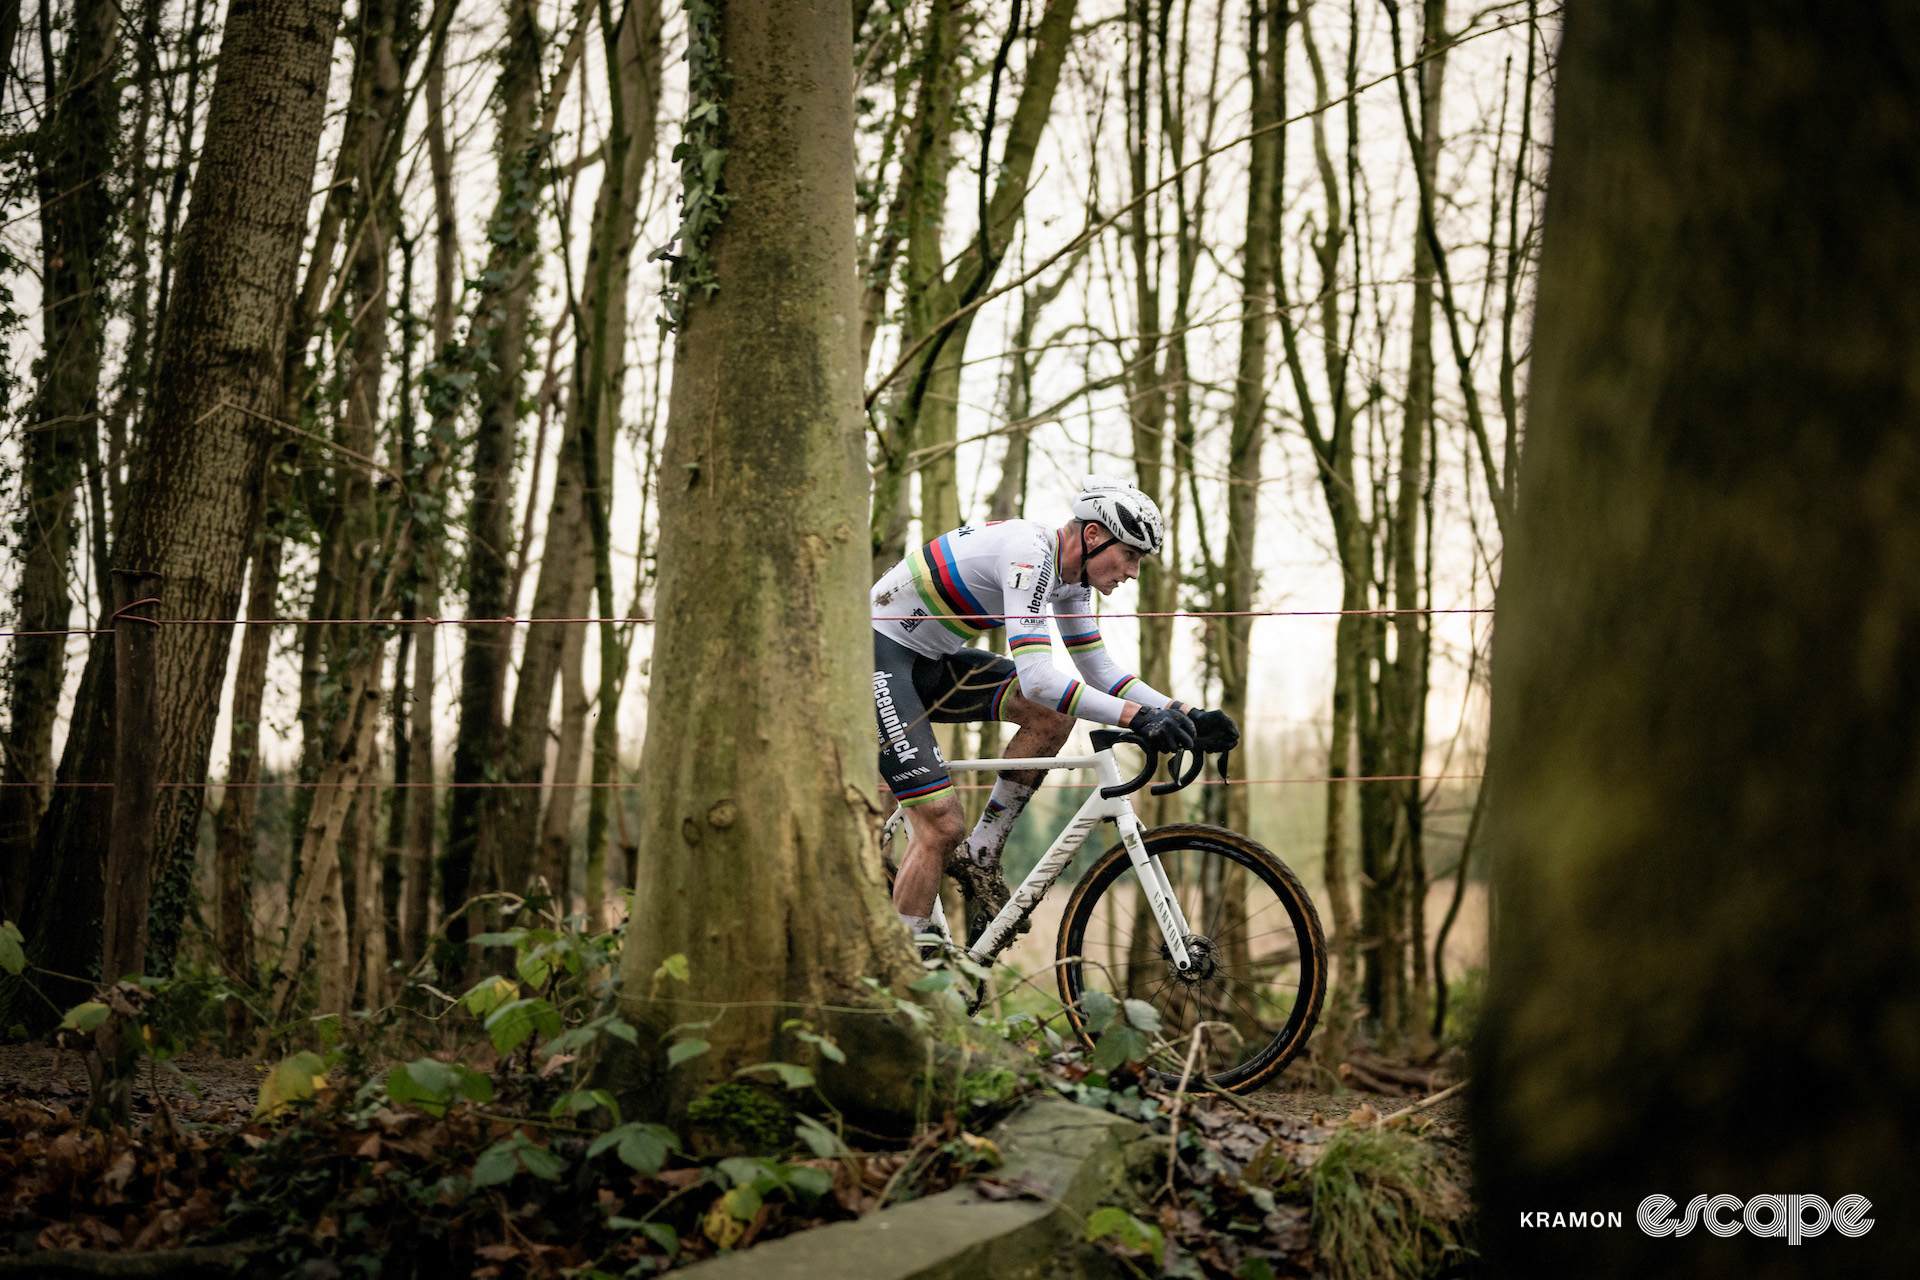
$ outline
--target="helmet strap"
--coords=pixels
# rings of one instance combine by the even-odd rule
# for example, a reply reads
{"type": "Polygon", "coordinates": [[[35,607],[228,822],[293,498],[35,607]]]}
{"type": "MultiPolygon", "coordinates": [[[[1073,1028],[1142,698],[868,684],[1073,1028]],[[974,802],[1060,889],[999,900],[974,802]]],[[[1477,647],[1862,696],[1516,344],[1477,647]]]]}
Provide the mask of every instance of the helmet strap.
{"type": "MultiPolygon", "coordinates": [[[[1079,583],[1083,588],[1090,586],[1088,572],[1091,561],[1110,547],[1123,541],[1110,535],[1108,539],[1097,546],[1090,552],[1085,550],[1084,543],[1084,537],[1082,535],[1082,568],[1079,583]]],[[[1084,521],[1081,529],[1085,528],[1084,521]]]]}

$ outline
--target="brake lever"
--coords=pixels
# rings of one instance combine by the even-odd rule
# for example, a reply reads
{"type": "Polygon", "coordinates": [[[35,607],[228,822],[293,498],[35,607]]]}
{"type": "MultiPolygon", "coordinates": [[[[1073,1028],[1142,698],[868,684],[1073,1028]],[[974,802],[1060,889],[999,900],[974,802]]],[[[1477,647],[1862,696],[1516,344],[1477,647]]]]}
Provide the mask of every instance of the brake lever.
{"type": "Polygon", "coordinates": [[[1190,751],[1186,750],[1176,751],[1169,765],[1170,781],[1156,784],[1150,788],[1150,793],[1156,796],[1170,794],[1190,786],[1204,766],[1205,754],[1196,748],[1190,751]],[[1187,762],[1183,771],[1182,761],[1187,762]]]}

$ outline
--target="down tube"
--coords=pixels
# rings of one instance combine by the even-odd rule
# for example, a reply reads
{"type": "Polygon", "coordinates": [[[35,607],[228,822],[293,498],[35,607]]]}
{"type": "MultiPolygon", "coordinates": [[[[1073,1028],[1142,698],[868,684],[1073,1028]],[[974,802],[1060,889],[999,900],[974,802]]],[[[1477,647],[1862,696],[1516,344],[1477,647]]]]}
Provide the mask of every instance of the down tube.
{"type": "Polygon", "coordinates": [[[1008,902],[969,948],[969,954],[976,963],[989,964],[1011,938],[1014,927],[1034,909],[1077,852],[1094,826],[1107,816],[1097,794],[1090,797],[1012,894],[1008,902]]]}

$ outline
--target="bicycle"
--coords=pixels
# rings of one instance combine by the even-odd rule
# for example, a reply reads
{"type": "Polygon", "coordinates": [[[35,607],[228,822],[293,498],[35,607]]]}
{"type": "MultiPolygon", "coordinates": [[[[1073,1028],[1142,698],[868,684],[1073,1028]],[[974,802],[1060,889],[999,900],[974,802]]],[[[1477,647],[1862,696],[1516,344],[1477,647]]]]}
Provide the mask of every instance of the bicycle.
{"type": "MultiPolygon", "coordinates": [[[[1304,1049],[1321,1009],[1327,982],[1326,946],[1317,911],[1297,876],[1275,855],[1244,835],[1213,825],[1184,823],[1146,829],[1126,798],[1146,785],[1158,767],[1159,753],[1126,731],[1096,730],[1089,755],[1040,759],[973,759],[948,762],[949,771],[1091,770],[1098,782],[1066,827],[964,953],[977,966],[992,967],[1100,822],[1113,821],[1121,838],[1081,876],[1067,905],[1056,944],[1054,967],[1066,1016],[1081,1042],[1093,1046],[1086,1015],[1088,991],[1104,991],[1115,1001],[1144,1000],[1158,1011],[1166,1040],[1184,1045],[1200,1022],[1229,1023],[1233,1033],[1204,1034],[1195,1073],[1220,1089],[1246,1093],[1273,1078],[1304,1049]],[[1146,752],[1146,766],[1130,780],[1123,780],[1112,748],[1126,743],[1146,752]]],[[[1171,781],[1152,785],[1151,794],[1166,795],[1192,784],[1204,763],[1204,754],[1180,752],[1171,760],[1171,781]]],[[[906,811],[897,809],[882,834],[887,849],[906,811]]],[[[950,940],[943,910],[936,899],[933,928],[950,940]]],[[[1148,1068],[1153,1078],[1176,1079],[1179,1073],[1148,1068]]],[[[976,1010],[986,992],[982,982],[971,1004],[976,1010]]]]}

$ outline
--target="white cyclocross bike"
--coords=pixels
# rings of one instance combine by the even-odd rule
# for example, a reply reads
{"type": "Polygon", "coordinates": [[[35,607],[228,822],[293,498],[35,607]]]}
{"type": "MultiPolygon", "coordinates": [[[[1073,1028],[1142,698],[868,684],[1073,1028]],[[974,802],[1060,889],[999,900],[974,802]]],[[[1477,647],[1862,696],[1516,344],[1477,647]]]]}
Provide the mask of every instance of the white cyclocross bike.
{"type": "MultiPolygon", "coordinates": [[[[990,968],[1059,878],[1099,822],[1117,826],[1119,841],[1080,874],[1063,916],[1055,947],[1054,966],[1066,1015],[1082,1041],[1092,1042],[1083,1014],[1089,990],[1146,1001],[1159,1011],[1164,1038],[1183,1046],[1201,1021],[1230,1023],[1234,1033],[1205,1035],[1195,1071],[1220,1088],[1246,1092],[1270,1080],[1303,1050],[1320,1011],[1327,982],[1326,946],[1313,901],[1292,871],[1277,856],[1245,836],[1218,826],[1185,823],[1145,829],[1126,797],[1146,785],[1158,766],[1159,754],[1126,731],[1098,730],[1091,734],[1093,753],[1070,757],[949,761],[951,771],[1091,770],[1097,782],[1078,811],[992,921],[964,948],[971,961],[990,968]],[[1145,767],[1131,780],[1123,780],[1112,747],[1135,745],[1147,754],[1145,767]]],[[[1205,758],[1198,752],[1174,755],[1170,781],[1152,786],[1155,796],[1177,791],[1195,781],[1205,758]]],[[[905,812],[896,809],[882,837],[886,849],[905,812]]],[[[952,937],[937,898],[933,925],[942,936],[952,937]]]]}

